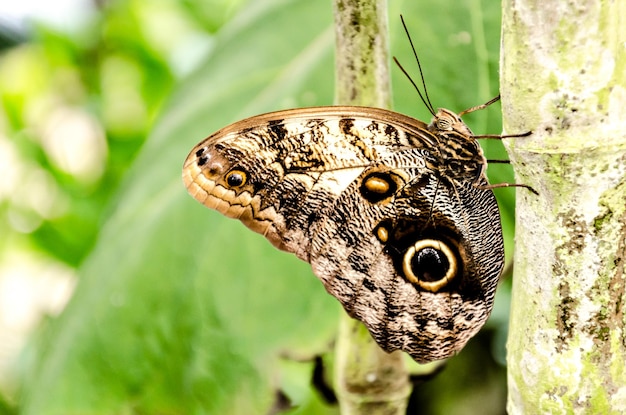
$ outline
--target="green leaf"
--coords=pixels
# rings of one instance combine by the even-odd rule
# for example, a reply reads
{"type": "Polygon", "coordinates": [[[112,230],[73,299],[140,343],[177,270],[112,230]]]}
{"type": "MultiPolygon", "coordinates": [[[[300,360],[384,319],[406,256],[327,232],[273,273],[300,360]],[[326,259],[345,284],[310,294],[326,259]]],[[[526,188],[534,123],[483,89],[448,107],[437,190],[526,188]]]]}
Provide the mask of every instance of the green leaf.
{"type": "Polygon", "coordinates": [[[95,248],[81,270],[81,280],[73,299],[61,317],[54,323],[38,348],[39,355],[23,399],[24,414],[91,413],[263,413],[273,404],[276,360],[280,354],[308,357],[328,349],[340,308],[313,276],[308,265],[274,249],[263,238],[201,206],[186,194],[181,178],[182,162],[193,144],[209,132],[246,115],[269,110],[283,99],[286,105],[327,104],[332,100],[332,49],[331,14],[327,5],[299,2],[274,2],[257,5],[226,26],[213,52],[201,70],[182,87],[131,170],[95,248]],[[317,16],[315,24],[300,25],[309,16],[317,16]],[[302,102],[294,101],[294,91],[302,97],[302,102]]]}
{"type": "MultiPolygon", "coordinates": [[[[285,253],[279,252],[260,236],[200,205],[186,194],[181,178],[182,161],[195,143],[217,129],[246,116],[283,108],[333,104],[333,39],[331,3],[300,0],[253,1],[219,31],[213,49],[202,68],[182,83],[127,176],[91,255],[80,270],[81,280],[74,296],[64,313],[40,334],[34,350],[34,361],[25,383],[22,402],[23,414],[183,414],[263,414],[271,410],[278,388],[308,409],[305,413],[332,413],[307,386],[310,369],[295,370],[298,381],[285,385],[283,359],[306,359],[329,349],[340,307],[312,274],[308,265],[285,253]]],[[[399,10],[405,15],[424,67],[431,97],[456,111],[489,99],[471,86],[476,78],[487,72],[488,94],[497,95],[495,68],[498,42],[496,14],[483,22],[489,32],[487,60],[476,63],[476,48],[452,40],[463,37],[462,31],[473,32],[466,15],[472,11],[452,1],[434,4],[391,2],[392,51],[409,67],[413,59],[399,23],[399,10]]],[[[408,114],[429,118],[405,78],[393,67],[397,109],[408,114]]],[[[497,108],[482,121],[490,132],[499,132],[497,108]]]]}

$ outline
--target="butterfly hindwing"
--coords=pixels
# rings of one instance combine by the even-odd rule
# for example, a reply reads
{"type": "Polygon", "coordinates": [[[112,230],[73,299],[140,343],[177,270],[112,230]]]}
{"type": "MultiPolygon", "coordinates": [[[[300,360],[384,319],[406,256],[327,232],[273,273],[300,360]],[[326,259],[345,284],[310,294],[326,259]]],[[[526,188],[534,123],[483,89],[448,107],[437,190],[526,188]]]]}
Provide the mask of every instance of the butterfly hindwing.
{"type": "MultiPolygon", "coordinates": [[[[387,351],[402,349],[421,362],[444,358],[458,352],[489,316],[498,279],[503,263],[503,250],[498,210],[493,193],[470,184],[454,184],[439,177],[436,172],[414,167],[402,169],[403,180],[389,198],[378,201],[366,199],[359,189],[372,174],[368,169],[345,190],[315,230],[312,244],[311,263],[315,273],[324,283],[328,291],[340,300],[348,313],[364,322],[378,343],[387,351]],[[405,269],[404,263],[410,249],[421,241],[428,249],[439,244],[447,245],[457,268],[456,274],[440,287],[412,282],[409,277],[419,274],[418,270],[405,269]],[[475,229],[480,229],[480,234],[472,235],[475,229]]],[[[399,175],[391,167],[387,167],[387,179],[391,184],[399,175]]],[[[383,167],[373,167],[379,180],[384,180],[383,167]]]]}

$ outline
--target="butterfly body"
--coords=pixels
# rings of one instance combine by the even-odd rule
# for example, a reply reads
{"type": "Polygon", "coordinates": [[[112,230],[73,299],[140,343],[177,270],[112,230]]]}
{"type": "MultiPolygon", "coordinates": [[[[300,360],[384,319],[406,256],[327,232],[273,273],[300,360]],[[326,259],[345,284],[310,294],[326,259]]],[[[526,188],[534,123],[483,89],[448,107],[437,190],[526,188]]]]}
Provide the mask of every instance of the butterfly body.
{"type": "Polygon", "coordinates": [[[362,107],[317,107],[270,113],[239,121],[211,135],[192,150],[184,164],[183,177],[190,194],[207,206],[239,220],[281,249],[291,252],[311,264],[314,273],[350,315],[361,320],[381,347],[388,351],[403,349],[417,361],[426,362],[447,357],[457,352],[485,322],[491,310],[496,286],[504,263],[503,247],[498,207],[484,173],[486,161],[472,133],[457,115],[447,110],[440,110],[430,124],[387,110],[362,107]]]}

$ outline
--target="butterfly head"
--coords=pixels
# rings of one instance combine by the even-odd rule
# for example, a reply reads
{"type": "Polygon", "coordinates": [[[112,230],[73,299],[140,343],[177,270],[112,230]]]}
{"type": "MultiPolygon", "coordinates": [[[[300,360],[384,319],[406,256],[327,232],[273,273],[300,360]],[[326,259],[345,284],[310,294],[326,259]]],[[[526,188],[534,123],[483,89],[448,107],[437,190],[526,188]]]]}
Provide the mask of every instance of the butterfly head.
{"type": "Polygon", "coordinates": [[[445,108],[439,108],[428,127],[429,131],[435,134],[446,135],[452,133],[456,133],[464,137],[470,138],[474,135],[469,128],[463,121],[459,115],[445,108]]]}

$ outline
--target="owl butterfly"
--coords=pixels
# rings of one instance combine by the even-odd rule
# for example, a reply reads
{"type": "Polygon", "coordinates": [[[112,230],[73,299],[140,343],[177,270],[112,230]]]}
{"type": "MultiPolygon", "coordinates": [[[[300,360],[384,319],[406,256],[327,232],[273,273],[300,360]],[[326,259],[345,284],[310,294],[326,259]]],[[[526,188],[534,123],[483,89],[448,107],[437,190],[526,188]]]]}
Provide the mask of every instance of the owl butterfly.
{"type": "Polygon", "coordinates": [[[194,147],[184,163],[183,178],[190,194],[203,204],[241,222],[254,231],[263,235],[277,248],[293,253],[308,262],[329,293],[339,300],[348,314],[364,323],[377,343],[386,351],[403,350],[420,363],[441,359],[457,353],[485,322],[490,313],[498,280],[504,264],[503,241],[497,202],[485,175],[486,160],[475,136],[457,114],[445,109],[434,110],[429,100],[425,101],[434,118],[430,124],[387,110],[367,107],[335,106],[285,110],[256,116],[235,123],[216,132],[194,147]]]}

